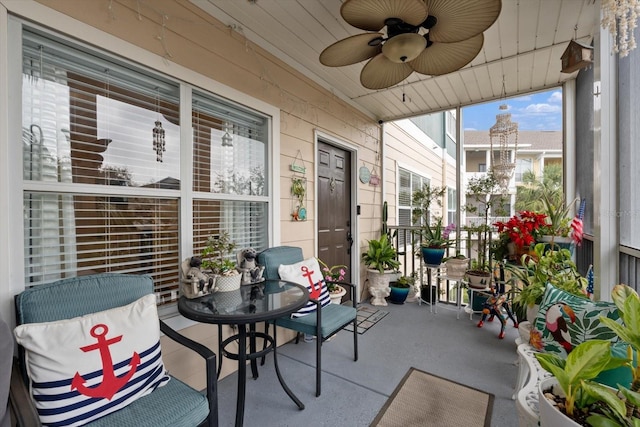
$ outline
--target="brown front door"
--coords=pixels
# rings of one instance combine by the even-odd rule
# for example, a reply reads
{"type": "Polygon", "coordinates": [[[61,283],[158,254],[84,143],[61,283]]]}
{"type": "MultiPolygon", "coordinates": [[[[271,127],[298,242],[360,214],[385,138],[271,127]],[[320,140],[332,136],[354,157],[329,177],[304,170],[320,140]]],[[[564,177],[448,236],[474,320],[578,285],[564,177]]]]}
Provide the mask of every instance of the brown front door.
{"type": "Polygon", "coordinates": [[[351,254],[352,235],[351,224],[351,153],[322,141],[318,142],[318,198],[317,202],[318,210],[318,257],[329,266],[344,265],[348,267],[345,281],[350,282],[352,277],[351,254]]]}

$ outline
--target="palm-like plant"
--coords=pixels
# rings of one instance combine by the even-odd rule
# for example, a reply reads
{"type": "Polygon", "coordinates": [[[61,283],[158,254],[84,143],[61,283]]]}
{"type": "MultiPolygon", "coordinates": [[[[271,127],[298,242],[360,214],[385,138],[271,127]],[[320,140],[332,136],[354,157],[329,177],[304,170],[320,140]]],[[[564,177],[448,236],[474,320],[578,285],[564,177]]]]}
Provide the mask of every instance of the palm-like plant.
{"type": "Polygon", "coordinates": [[[369,240],[368,245],[368,250],[362,254],[362,260],[368,268],[378,270],[381,274],[386,270],[396,270],[399,268],[400,264],[396,258],[397,254],[395,249],[386,234],[382,234],[380,238],[369,240]]]}

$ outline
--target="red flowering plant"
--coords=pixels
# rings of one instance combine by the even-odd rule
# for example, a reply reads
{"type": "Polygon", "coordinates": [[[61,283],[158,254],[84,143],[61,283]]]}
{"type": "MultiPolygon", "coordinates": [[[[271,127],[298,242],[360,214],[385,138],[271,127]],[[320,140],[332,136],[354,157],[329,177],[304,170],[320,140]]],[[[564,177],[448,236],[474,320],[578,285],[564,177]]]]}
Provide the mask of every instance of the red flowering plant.
{"type": "Polygon", "coordinates": [[[318,258],[318,262],[321,264],[321,268],[324,278],[327,283],[327,287],[329,292],[333,292],[340,291],[340,287],[334,282],[343,282],[345,279],[347,267],[346,265],[337,265],[330,267],[324,262],[318,258]]]}
{"type": "Polygon", "coordinates": [[[506,222],[499,221],[493,224],[500,235],[500,239],[496,246],[500,245],[505,246],[509,242],[513,242],[517,248],[521,249],[525,247],[529,247],[536,241],[536,237],[540,229],[546,225],[546,215],[529,211],[520,211],[506,222]]]}

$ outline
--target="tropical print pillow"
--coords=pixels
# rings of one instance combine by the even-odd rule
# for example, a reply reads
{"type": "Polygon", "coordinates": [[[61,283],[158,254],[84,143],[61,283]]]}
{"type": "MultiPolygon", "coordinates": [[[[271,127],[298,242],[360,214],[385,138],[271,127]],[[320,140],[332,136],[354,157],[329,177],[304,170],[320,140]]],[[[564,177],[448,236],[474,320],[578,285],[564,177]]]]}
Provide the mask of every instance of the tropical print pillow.
{"type": "Polygon", "coordinates": [[[612,302],[600,301],[592,301],[587,298],[571,294],[547,284],[543,298],[530,335],[530,344],[539,351],[557,354],[564,357],[569,353],[579,344],[587,340],[596,339],[602,339],[617,342],[617,337],[614,332],[600,322],[599,317],[604,316],[621,322],[616,306],[612,302]]]}

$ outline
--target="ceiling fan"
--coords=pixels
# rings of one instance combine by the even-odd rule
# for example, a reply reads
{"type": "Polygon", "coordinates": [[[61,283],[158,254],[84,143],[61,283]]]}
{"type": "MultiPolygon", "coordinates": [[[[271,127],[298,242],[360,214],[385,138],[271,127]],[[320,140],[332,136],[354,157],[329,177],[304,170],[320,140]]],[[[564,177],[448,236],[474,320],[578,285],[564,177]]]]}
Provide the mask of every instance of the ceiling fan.
{"type": "Polygon", "coordinates": [[[363,86],[369,89],[382,89],[395,85],[409,76],[413,71],[428,75],[443,75],[460,69],[473,60],[481,50],[484,39],[483,32],[495,22],[501,10],[501,0],[347,0],[341,6],[340,13],[344,20],[352,26],[371,32],[358,34],[339,41],[325,48],[319,58],[323,65],[335,67],[350,65],[369,59],[361,71],[360,79],[363,86]]]}

